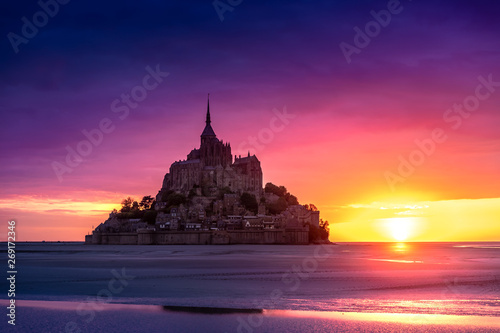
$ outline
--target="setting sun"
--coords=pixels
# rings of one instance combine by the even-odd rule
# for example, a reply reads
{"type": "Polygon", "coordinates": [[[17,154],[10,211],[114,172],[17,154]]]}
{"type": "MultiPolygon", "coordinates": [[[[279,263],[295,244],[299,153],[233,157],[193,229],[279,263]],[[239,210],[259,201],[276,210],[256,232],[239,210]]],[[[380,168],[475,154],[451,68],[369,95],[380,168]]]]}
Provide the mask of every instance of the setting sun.
{"type": "Polygon", "coordinates": [[[393,218],[381,219],[381,227],[384,234],[386,234],[393,239],[397,241],[405,241],[413,237],[417,236],[418,232],[422,227],[423,222],[421,218],[415,217],[399,217],[393,218]]]}
{"type": "Polygon", "coordinates": [[[395,240],[402,241],[406,240],[410,235],[410,230],[411,224],[410,226],[411,221],[410,221],[406,218],[396,218],[394,219],[393,219],[389,222],[389,226],[391,233],[395,240]]]}

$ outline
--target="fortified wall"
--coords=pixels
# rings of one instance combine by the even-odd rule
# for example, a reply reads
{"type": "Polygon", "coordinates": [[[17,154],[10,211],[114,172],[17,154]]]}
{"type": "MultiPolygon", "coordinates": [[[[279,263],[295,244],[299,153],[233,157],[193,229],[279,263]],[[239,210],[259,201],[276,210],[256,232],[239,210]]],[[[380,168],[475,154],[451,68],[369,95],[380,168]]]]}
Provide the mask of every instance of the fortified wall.
{"type": "Polygon", "coordinates": [[[308,230],[264,230],[250,231],[246,230],[218,231],[157,231],[144,229],[129,233],[102,233],[94,231],[92,235],[85,236],[85,244],[101,245],[205,245],[254,244],[308,244],[308,230]]]}

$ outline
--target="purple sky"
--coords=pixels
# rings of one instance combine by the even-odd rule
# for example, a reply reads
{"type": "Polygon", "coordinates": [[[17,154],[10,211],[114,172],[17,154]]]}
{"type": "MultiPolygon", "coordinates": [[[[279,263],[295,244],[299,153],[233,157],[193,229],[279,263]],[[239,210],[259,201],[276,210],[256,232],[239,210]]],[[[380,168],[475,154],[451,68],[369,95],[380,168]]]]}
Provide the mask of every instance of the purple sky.
{"type": "MultiPolygon", "coordinates": [[[[72,1],[59,7],[59,12],[26,44],[20,44],[17,54],[8,38],[10,31],[21,36],[24,15],[31,21],[40,8],[36,1],[5,2],[0,5],[3,39],[0,48],[0,108],[2,116],[0,177],[4,216],[16,216],[21,213],[9,207],[9,203],[19,196],[95,202],[124,195],[155,195],[170,164],[198,146],[203,124],[207,93],[211,94],[212,125],[219,138],[231,142],[234,154],[245,154],[248,149],[237,150],[250,135],[258,135],[284,105],[295,118],[260,149],[250,149],[263,162],[264,180],[286,185],[301,199],[326,204],[317,190],[318,185],[335,189],[329,199],[343,204],[364,196],[356,185],[365,184],[369,193],[388,191],[383,175],[385,170],[397,168],[398,154],[405,154],[414,149],[413,140],[427,137],[434,127],[443,127],[443,113],[455,103],[460,103],[475,90],[480,75],[500,82],[500,19],[500,3],[493,1],[400,1],[400,11],[348,64],[339,46],[341,42],[353,44],[355,26],[362,28],[373,19],[370,12],[388,9],[386,1],[244,1],[220,18],[210,1],[142,2],[122,1],[112,4],[95,1],[72,1]],[[103,118],[109,118],[115,127],[82,163],[64,175],[61,183],[53,170],[53,162],[64,163],[67,146],[74,147],[85,138],[81,131],[95,129],[103,118]],[[122,121],[111,109],[111,103],[142,83],[148,66],[155,67],[170,74],[122,121]],[[321,180],[309,178],[314,173],[321,180]]],[[[431,182],[436,197],[442,199],[498,197],[500,92],[495,92],[481,104],[474,116],[464,120],[460,129],[449,132],[450,138],[431,162],[404,185],[407,191],[425,190],[431,182]]]]}

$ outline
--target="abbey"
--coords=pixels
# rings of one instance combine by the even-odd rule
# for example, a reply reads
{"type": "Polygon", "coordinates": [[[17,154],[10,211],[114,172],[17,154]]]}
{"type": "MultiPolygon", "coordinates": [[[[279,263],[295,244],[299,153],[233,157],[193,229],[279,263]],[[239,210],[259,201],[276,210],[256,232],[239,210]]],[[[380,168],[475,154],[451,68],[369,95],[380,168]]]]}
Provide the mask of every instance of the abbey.
{"type": "Polygon", "coordinates": [[[164,178],[160,189],[154,201],[151,196],[144,197],[140,204],[132,199],[123,201],[121,210],[111,212],[108,219],[96,227],[92,234],[85,237],[86,244],[162,244],[166,245],[183,244],[305,244],[319,241],[322,234],[327,242],[328,232],[321,234],[319,212],[314,205],[300,205],[297,198],[284,187],[268,183],[263,187],[263,175],[260,161],[255,155],[233,156],[230,144],[218,139],[211,125],[210,106],[208,100],[205,125],[200,137],[200,146],[188,153],[186,159],[172,163],[164,178]]]}
{"type": "Polygon", "coordinates": [[[156,197],[157,205],[165,200],[164,195],[170,191],[174,191],[187,196],[192,189],[199,195],[210,196],[215,196],[220,188],[229,188],[232,192],[240,194],[246,192],[253,194],[258,198],[262,195],[263,187],[263,176],[260,162],[256,156],[249,153],[246,157],[232,156],[230,144],[218,139],[211,125],[209,101],[207,101],[206,125],[201,135],[200,147],[191,151],[185,160],[174,162],[170,167],[169,172],[165,175],[161,189],[156,197]]]}

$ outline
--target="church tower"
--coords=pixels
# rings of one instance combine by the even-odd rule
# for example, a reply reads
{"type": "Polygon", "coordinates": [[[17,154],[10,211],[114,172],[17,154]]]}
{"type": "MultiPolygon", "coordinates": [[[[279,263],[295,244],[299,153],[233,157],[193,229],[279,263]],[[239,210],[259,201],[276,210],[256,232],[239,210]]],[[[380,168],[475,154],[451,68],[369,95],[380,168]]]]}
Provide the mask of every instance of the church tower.
{"type": "Polygon", "coordinates": [[[216,135],[214,131],[211,126],[210,110],[209,105],[209,99],[207,99],[207,106],[206,123],[205,127],[201,135],[201,145],[203,146],[204,143],[208,143],[216,139],[216,135]]]}
{"type": "Polygon", "coordinates": [[[201,136],[200,157],[201,161],[204,166],[211,166],[215,167],[219,166],[226,167],[232,164],[232,159],[231,148],[228,143],[224,144],[222,141],[218,140],[214,131],[211,125],[210,111],[209,102],[209,96],[207,102],[206,124],[201,136]]]}
{"type": "Polygon", "coordinates": [[[248,192],[254,193],[259,197],[262,193],[262,170],[259,161],[256,156],[249,153],[246,157],[235,157],[234,163],[230,144],[218,139],[211,125],[211,118],[209,100],[207,100],[207,108],[204,128],[200,136],[200,147],[191,150],[186,159],[177,161],[171,164],[169,171],[165,175],[162,187],[155,198],[159,207],[165,207],[166,201],[165,195],[172,191],[183,194],[187,196],[193,188],[200,189],[202,195],[214,197],[218,194],[218,190],[227,187],[236,193],[248,192]]]}

